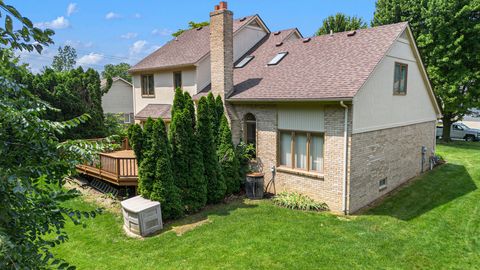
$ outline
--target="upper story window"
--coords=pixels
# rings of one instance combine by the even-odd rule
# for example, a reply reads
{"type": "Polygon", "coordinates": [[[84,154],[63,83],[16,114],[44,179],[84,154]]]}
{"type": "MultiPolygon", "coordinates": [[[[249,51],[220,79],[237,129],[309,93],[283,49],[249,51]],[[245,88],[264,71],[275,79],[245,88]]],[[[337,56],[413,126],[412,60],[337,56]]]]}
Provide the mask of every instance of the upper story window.
{"type": "Polygon", "coordinates": [[[147,97],[153,97],[155,96],[154,87],[154,78],[153,74],[149,74],[147,75],[142,75],[141,78],[141,82],[142,96],[147,97]]]}
{"type": "Polygon", "coordinates": [[[395,63],[394,80],[394,82],[393,91],[395,95],[405,95],[407,91],[407,84],[408,70],[408,66],[407,64],[399,63],[395,63]]]}
{"type": "Polygon", "coordinates": [[[173,77],[174,83],[174,89],[181,88],[182,88],[182,73],[180,72],[174,72],[173,75],[174,79],[173,77]]]}

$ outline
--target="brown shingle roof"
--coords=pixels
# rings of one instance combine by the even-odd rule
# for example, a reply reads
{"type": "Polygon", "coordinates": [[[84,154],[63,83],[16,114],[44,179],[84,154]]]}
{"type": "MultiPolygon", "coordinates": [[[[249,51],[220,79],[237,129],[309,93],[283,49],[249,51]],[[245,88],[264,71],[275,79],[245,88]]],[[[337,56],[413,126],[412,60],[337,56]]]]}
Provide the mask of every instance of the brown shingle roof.
{"type": "Polygon", "coordinates": [[[264,41],[251,50],[248,54],[255,56],[245,67],[234,70],[234,92],[228,99],[232,101],[261,100],[318,100],[352,98],[365,82],[375,67],[379,63],[398,36],[406,29],[408,23],[399,23],[367,29],[357,30],[355,35],[347,37],[347,32],[336,33],[332,36],[328,35],[312,37],[310,41],[305,43],[301,40],[285,42],[280,46],[275,46],[287,33],[277,35],[269,34],[264,41]],[[277,53],[285,51],[289,53],[278,65],[272,66],[266,65],[277,53]]]}
{"type": "Polygon", "coordinates": [[[161,118],[164,120],[170,121],[171,119],[171,105],[169,104],[148,104],[147,106],[135,115],[135,119],[142,120],[146,119],[149,117],[151,117],[155,119],[161,118]]]}
{"type": "MultiPolygon", "coordinates": [[[[193,65],[210,52],[210,30],[208,25],[199,29],[193,29],[183,32],[180,36],[175,39],[173,39],[132,67],[129,71],[132,72],[136,72],[146,70],[185,66],[193,65]]],[[[233,24],[234,32],[239,29],[244,25],[251,22],[257,16],[255,15],[236,20],[235,19],[233,24]]]]}

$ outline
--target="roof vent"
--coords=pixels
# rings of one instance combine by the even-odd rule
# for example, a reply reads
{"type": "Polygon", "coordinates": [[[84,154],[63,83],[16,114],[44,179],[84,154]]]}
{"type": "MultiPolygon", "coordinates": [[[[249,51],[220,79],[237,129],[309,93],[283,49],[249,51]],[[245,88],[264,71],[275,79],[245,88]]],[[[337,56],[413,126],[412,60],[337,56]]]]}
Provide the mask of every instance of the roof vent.
{"type": "Polygon", "coordinates": [[[278,35],[282,32],[280,31],[276,31],[278,32],[274,32],[274,35],[278,35]]]}
{"type": "Polygon", "coordinates": [[[303,43],[307,43],[311,41],[311,38],[304,38],[303,41],[303,43]]]}
{"type": "Polygon", "coordinates": [[[276,47],[279,47],[283,45],[283,42],[278,42],[280,43],[276,43],[276,47]]]}
{"type": "Polygon", "coordinates": [[[348,31],[347,36],[349,36],[350,37],[355,35],[356,33],[356,31],[354,30],[349,32],[348,31]]]}
{"type": "Polygon", "coordinates": [[[247,18],[248,17],[244,17],[240,19],[240,22],[242,22],[246,20],[247,18]]]}
{"type": "Polygon", "coordinates": [[[203,26],[201,26],[195,29],[198,31],[203,29],[203,26]]]}

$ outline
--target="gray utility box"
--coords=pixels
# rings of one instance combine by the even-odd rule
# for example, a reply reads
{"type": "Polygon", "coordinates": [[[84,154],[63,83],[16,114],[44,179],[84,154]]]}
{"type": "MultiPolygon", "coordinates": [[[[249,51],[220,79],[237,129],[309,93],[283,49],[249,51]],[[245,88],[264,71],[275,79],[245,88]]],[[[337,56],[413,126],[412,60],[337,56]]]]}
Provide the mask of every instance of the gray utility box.
{"type": "Polygon", "coordinates": [[[160,203],[158,202],[145,199],[140,196],[137,196],[132,198],[125,200],[121,202],[123,215],[124,219],[124,227],[127,231],[140,236],[146,236],[155,233],[163,228],[160,203]]]}

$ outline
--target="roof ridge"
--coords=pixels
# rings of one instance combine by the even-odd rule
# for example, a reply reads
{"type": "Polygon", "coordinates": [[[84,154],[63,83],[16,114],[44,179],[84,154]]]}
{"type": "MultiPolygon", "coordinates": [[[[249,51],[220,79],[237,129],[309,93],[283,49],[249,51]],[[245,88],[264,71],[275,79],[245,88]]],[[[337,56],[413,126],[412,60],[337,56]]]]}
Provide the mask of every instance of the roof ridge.
{"type": "MultiPolygon", "coordinates": [[[[387,24],[373,27],[363,28],[352,30],[339,32],[335,32],[333,33],[334,37],[336,35],[346,34],[353,31],[361,32],[370,31],[382,28],[391,27],[397,25],[405,24],[406,26],[408,23],[408,21],[404,21],[406,22],[400,22],[391,24],[387,24]]],[[[312,39],[321,37],[330,36],[329,32],[328,34],[316,35],[310,37],[308,38],[312,38],[312,39]]]]}

